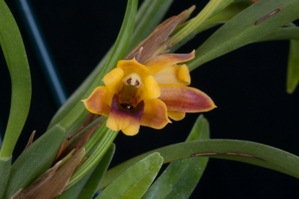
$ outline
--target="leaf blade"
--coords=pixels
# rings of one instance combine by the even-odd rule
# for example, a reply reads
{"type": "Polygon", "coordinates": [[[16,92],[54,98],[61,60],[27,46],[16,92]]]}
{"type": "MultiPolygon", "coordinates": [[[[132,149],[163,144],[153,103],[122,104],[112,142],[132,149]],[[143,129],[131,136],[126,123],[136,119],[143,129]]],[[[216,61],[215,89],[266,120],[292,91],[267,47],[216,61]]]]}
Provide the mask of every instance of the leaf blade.
{"type": "MultiPolygon", "coordinates": [[[[178,197],[181,199],[189,197],[196,186],[204,171],[208,161],[207,157],[202,158],[189,158],[172,162],[155,182],[148,190],[142,198],[145,199],[159,199],[166,198],[173,199],[178,197]]],[[[201,115],[196,121],[186,141],[189,141],[201,139],[209,139],[209,128],[207,120],[201,115]]]]}
{"type": "Polygon", "coordinates": [[[27,118],[29,110],[31,97],[31,82],[29,66],[25,49],[20,32],[12,14],[4,1],[0,0],[0,42],[9,71],[11,79],[12,92],[11,95],[11,103],[9,117],[4,138],[0,152],[0,157],[10,157],[27,118]]]}
{"type": "Polygon", "coordinates": [[[292,39],[291,41],[290,39],[290,48],[288,60],[287,77],[287,94],[288,92],[290,94],[294,92],[298,84],[299,80],[299,39],[295,40],[296,39],[292,39]]]}
{"type": "Polygon", "coordinates": [[[284,25],[298,18],[299,18],[299,12],[297,12],[299,5],[299,0],[273,0],[271,1],[260,1],[250,6],[238,14],[219,29],[200,46],[196,51],[197,57],[188,63],[189,70],[192,70],[201,65],[209,61],[234,50],[250,43],[254,42],[267,35],[284,25]]]}
{"type": "Polygon", "coordinates": [[[295,155],[277,148],[254,142],[239,140],[217,139],[211,140],[202,140],[175,144],[160,148],[146,153],[131,159],[109,170],[108,170],[99,187],[102,188],[106,186],[121,173],[127,168],[135,162],[154,152],[159,152],[164,159],[165,163],[171,162],[177,160],[187,158],[191,156],[201,156],[224,159],[239,161],[274,170],[294,177],[299,178],[299,172],[297,168],[299,167],[299,157],[295,155]],[[236,154],[242,154],[243,156],[238,155],[236,154]]]}
{"type": "Polygon", "coordinates": [[[81,191],[79,197],[78,195],[78,199],[85,199],[89,198],[91,199],[96,192],[97,188],[109,165],[111,161],[114,154],[115,149],[115,145],[112,144],[93,172],[89,179],[85,185],[83,190],[81,191]]]}
{"type": "Polygon", "coordinates": [[[159,171],[161,167],[163,162],[163,158],[161,157],[159,153],[153,153],[143,159],[139,161],[123,173],[100,194],[96,199],[112,198],[133,199],[139,199],[144,193],[150,185],[159,171]]]}
{"type": "Polygon", "coordinates": [[[12,165],[6,197],[9,198],[18,190],[25,187],[34,179],[50,167],[55,156],[64,138],[65,131],[60,125],[56,125],[47,132],[48,133],[43,134],[40,138],[31,144],[28,149],[25,150],[12,165]]]}

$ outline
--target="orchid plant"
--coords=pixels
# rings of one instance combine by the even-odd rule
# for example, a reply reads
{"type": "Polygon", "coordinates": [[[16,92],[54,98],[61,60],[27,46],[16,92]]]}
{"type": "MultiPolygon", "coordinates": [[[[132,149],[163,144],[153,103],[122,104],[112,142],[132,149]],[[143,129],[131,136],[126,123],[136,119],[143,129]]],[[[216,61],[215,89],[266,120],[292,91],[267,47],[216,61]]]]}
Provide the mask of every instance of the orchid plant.
{"type": "Polygon", "coordinates": [[[210,157],[238,161],[270,169],[298,178],[299,157],[283,150],[259,143],[241,140],[210,139],[208,121],[203,115],[199,116],[185,142],[167,146],[147,152],[114,167],[108,168],[116,148],[113,142],[120,131],[129,136],[138,136],[142,131],[139,126],[146,126],[162,131],[166,124],[184,119],[186,114],[212,111],[216,106],[208,94],[194,87],[189,87],[191,81],[190,72],[205,63],[250,43],[272,40],[290,40],[291,49],[288,64],[287,91],[293,93],[299,81],[299,28],[292,22],[299,18],[299,0],[210,0],[205,7],[191,18],[196,7],[192,6],[161,22],[158,14],[165,13],[171,4],[172,0],[164,0],[163,7],[159,1],[146,0],[138,7],[138,0],[128,0],[123,23],[115,43],[91,74],[57,112],[49,123],[47,131],[36,140],[32,134],[25,149],[19,157],[12,161],[13,151],[26,120],[30,106],[31,92],[30,72],[25,49],[20,32],[12,14],[4,1],[0,0],[0,42],[10,75],[12,88],[10,115],[0,152],[0,199],[38,198],[49,199],[98,198],[188,198],[201,178],[210,157]],[[195,35],[213,27],[219,27],[209,38],[194,51],[183,53],[174,53],[182,46],[193,39],[195,35]],[[164,163],[170,163],[159,177],[157,177],[164,163]],[[150,19],[153,23],[147,24],[150,19]]]}

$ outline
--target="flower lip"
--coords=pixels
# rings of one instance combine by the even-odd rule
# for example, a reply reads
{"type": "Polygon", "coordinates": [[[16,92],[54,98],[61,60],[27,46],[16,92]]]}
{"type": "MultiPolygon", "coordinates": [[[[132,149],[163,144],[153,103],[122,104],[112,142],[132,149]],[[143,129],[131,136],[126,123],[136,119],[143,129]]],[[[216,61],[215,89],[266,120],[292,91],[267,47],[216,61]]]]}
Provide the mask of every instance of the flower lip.
{"type": "Polygon", "coordinates": [[[117,94],[114,94],[107,123],[107,127],[115,131],[122,130],[124,134],[132,136],[137,134],[139,130],[140,125],[140,121],[144,111],[144,101],[139,102],[136,107],[134,107],[130,105],[124,104],[120,104],[119,102],[119,98],[117,94]]]}

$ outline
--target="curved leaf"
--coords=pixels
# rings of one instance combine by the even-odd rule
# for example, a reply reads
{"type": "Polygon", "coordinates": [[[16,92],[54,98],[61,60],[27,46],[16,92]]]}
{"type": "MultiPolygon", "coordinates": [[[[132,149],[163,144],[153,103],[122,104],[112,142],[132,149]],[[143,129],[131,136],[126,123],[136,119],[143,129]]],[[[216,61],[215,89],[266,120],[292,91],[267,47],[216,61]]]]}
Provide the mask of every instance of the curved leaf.
{"type": "MultiPolygon", "coordinates": [[[[94,136],[96,136],[100,134],[104,134],[104,135],[100,140],[94,148],[93,152],[90,155],[87,159],[73,175],[69,183],[67,188],[71,187],[82,179],[97,165],[111,145],[115,138],[118,133],[107,128],[103,125],[95,131],[94,136]]],[[[93,138],[89,139],[92,141],[93,138]]]]}
{"type": "Polygon", "coordinates": [[[11,168],[11,172],[9,178],[9,182],[7,191],[6,198],[10,198],[15,192],[21,188],[24,188],[38,176],[44,172],[50,167],[61,144],[64,138],[65,131],[60,125],[56,125],[30,145],[18,158],[14,163],[11,168]]]}
{"type": "Polygon", "coordinates": [[[7,183],[9,177],[11,166],[11,157],[7,158],[0,158],[0,198],[2,198],[4,194],[6,189],[7,183]]]}
{"type": "MultiPolygon", "coordinates": [[[[145,199],[160,199],[167,198],[172,199],[179,198],[177,199],[189,198],[189,197],[196,186],[204,171],[208,161],[208,157],[200,158],[191,158],[180,160],[175,161],[170,164],[161,175],[155,182],[148,190],[142,198],[145,199]]],[[[209,126],[207,120],[201,115],[197,120],[194,125],[186,141],[190,141],[200,139],[209,139],[209,126]]]]}
{"type": "MultiPolygon", "coordinates": [[[[155,152],[159,152],[164,159],[164,163],[166,163],[181,159],[199,156],[203,156],[215,158],[225,159],[243,162],[270,169],[298,178],[299,178],[299,157],[288,152],[266,145],[254,142],[238,140],[215,139],[213,140],[203,140],[184,143],[180,143],[164,147],[154,150],[155,152]]],[[[106,186],[134,163],[154,152],[150,151],[127,161],[111,169],[107,172],[100,185],[99,188],[100,189],[106,186]]]]}
{"type": "Polygon", "coordinates": [[[191,34],[199,27],[210,17],[214,14],[218,12],[233,2],[233,0],[221,0],[223,1],[216,0],[212,0],[207,3],[207,4],[200,12],[198,15],[191,20],[188,21],[185,26],[174,33],[164,44],[164,46],[172,46],[179,42],[190,35],[191,34]]]}
{"type": "Polygon", "coordinates": [[[232,3],[223,9],[218,12],[212,14],[211,17],[206,20],[200,25],[192,32],[182,40],[178,43],[173,46],[170,51],[174,52],[186,43],[190,41],[192,39],[198,34],[206,30],[216,26],[224,24],[224,23],[232,18],[247,7],[252,4],[252,2],[246,1],[237,1],[232,3]]]}
{"type": "Polygon", "coordinates": [[[6,157],[6,158],[11,156],[16,143],[25,123],[29,111],[31,96],[31,83],[30,72],[25,49],[18,27],[9,9],[4,1],[0,0],[0,42],[4,55],[9,71],[11,79],[12,90],[11,99],[11,104],[9,117],[7,126],[1,150],[0,151],[0,157],[6,157]]]}
{"type": "Polygon", "coordinates": [[[299,27],[282,27],[284,28],[280,28],[272,32],[264,37],[257,40],[257,42],[265,41],[278,40],[286,40],[295,39],[299,39],[299,27]]]}
{"type": "Polygon", "coordinates": [[[161,157],[159,153],[154,153],[149,155],[132,166],[125,171],[116,179],[102,192],[100,194],[96,199],[102,199],[111,198],[116,199],[120,198],[125,199],[139,199],[143,195],[154,179],[158,173],[161,167],[163,162],[163,158],[161,157]]]}
{"type": "Polygon", "coordinates": [[[88,198],[92,199],[93,196],[96,192],[98,186],[102,178],[107,170],[110,163],[114,154],[115,149],[115,145],[112,144],[103,157],[93,172],[91,176],[81,192],[78,198],[79,199],[88,199],[88,198]]]}
{"type": "Polygon", "coordinates": [[[220,28],[199,47],[196,52],[197,57],[188,63],[188,66],[191,70],[211,60],[245,45],[256,41],[269,34],[273,31],[299,18],[299,0],[272,0],[270,1],[259,1],[241,12],[220,28]]]}

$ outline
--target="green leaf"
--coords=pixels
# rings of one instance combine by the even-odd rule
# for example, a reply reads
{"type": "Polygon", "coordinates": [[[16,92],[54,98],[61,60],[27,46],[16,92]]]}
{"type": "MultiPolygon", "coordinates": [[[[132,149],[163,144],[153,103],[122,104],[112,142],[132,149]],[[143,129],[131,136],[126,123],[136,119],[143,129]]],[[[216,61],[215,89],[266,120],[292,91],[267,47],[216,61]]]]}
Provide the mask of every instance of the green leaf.
{"type": "Polygon", "coordinates": [[[16,143],[25,123],[29,111],[31,96],[31,83],[30,72],[25,49],[18,27],[9,9],[4,1],[0,0],[0,42],[9,71],[11,80],[12,91],[11,98],[11,104],[9,117],[3,142],[2,147],[0,151],[0,157],[7,158],[11,156],[16,143]]]}
{"type": "Polygon", "coordinates": [[[0,158],[0,199],[2,198],[6,190],[6,188],[8,180],[11,167],[11,157],[7,158],[0,158]]]}
{"type": "Polygon", "coordinates": [[[295,39],[299,39],[299,28],[297,27],[282,27],[272,32],[264,37],[261,38],[256,41],[260,42],[264,41],[281,40],[286,40],[295,39]]]}
{"type": "Polygon", "coordinates": [[[97,190],[97,188],[102,178],[107,170],[110,163],[114,154],[115,149],[115,145],[113,143],[111,146],[105,154],[93,172],[80,194],[78,198],[79,199],[88,199],[88,198],[92,199],[97,190]]]}
{"type": "MultiPolygon", "coordinates": [[[[189,198],[189,197],[196,186],[204,171],[208,161],[208,158],[204,157],[205,158],[189,158],[172,162],[162,174],[148,190],[142,198],[145,199],[149,199],[153,198],[156,199],[160,199],[167,198],[172,199],[179,198],[177,199],[189,198]]],[[[207,120],[201,115],[194,124],[193,128],[186,141],[190,141],[200,139],[209,139],[209,128],[207,120]]]]}
{"type": "Polygon", "coordinates": [[[9,182],[7,191],[6,198],[10,198],[13,194],[21,188],[24,188],[37,177],[48,169],[51,165],[62,142],[64,138],[65,131],[60,125],[56,125],[47,132],[48,133],[43,134],[40,138],[31,144],[18,158],[14,163],[11,168],[11,172],[9,178],[9,182]]]}
{"type": "Polygon", "coordinates": [[[220,10],[224,8],[234,1],[232,0],[221,0],[223,1],[215,0],[210,0],[205,7],[201,10],[199,14],[191,20],[182,28],[173,34],[164,44],[164,46],[172,46],[187,37],[191,34],[199,27],[210,17],[212,16],[220,10]]]}
{"type": "Polygon", "coordinates": [[[101,189],[109,184],[134,163],[154,152],[159,152],[164,159],[164,163],[166,163],[181,159],[198,156],[201,156],[239,161],[274,170],[294,177],[299,178],[299,157],[288,152],[266,145],[254,142],[238,140],[215,139],[213,140],[202,140],[176,144],[160,148],[146,153],[129,160],[109,170],[108,170],[99,187],[101,189]]]}
{"type": "Polygon", "coordinates": [[[163,162],[163,158],[161,157],[159,153],[154,153],[149,155],[135,164],[129,168],[116,179],[102,192],[100,194],[96,199],[102,199],[111,198],[116,199],[120,198],[125,199],[139,199],[143,195],[150,185],[158,173],[161,167],[163,162]]]}
{"type": "Polygon", "coordinates": [[[293,93],[297,86],[299,81],[299,39],[295,40],[296,39],[292,39],[291,41],[290,39],[290,49],[288,61],[287,78],[287,91],[289,94],[293,93]]]}
{"type": "Polygon", "coordinates": [[[186,43],[191,40],[198,34],[206,30],[216,26],[221,25],[225,23],[247,7],[252,4],[252,2],[244,1],[238,1],[232,3],[228,6],[218,12],[212,14],[211,17],[206,20],[200,25],[192,32],[182,40],[171,48],[171,51],[174,52],[186,43]]]}
{"type": "Polygon", "coordinates": [[[229,52],[248,44],[257,41],[286,24],[287,24],[296,19],[299,18],[299,11],[298,13],[299,4],[299,0],[273,0],[269,1],[260,1],[252,5],[237,15],[220,28],[199,47],[196,52],[197,57],[188,63],[188,67],[192,70],[201,65],[209,61],[229,52]]]}

